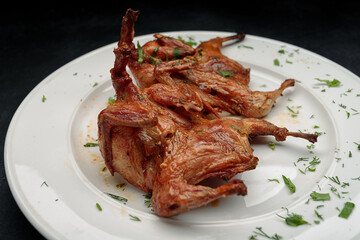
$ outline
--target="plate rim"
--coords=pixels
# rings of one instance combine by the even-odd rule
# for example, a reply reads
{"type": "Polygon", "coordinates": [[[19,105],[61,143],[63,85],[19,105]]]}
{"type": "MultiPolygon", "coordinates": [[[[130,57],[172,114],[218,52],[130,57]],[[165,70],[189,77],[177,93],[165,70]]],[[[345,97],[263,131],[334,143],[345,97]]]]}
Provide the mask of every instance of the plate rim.
{"type": "MultiPolygon", "coordinates": [[[[23,214],[26,218],[34,227],[42,235],[47,238],[57,238],[62,236],[56,231],[52,231],[46,224],[43,218],[34,214],[34,210],[27,204],[26,199],[22,199],[23,194],[18,187],[16,172],[11,163],[11,156],[9,155],[10,143],[13,137],[15,125],[19,121],[19,117],[23,109],[25,109],[32,96],[46,84],[56,79],[56,75],[68,67],[97,53],[106,50],[117,44],[117,41],[113,42],[97,48],[77,57],[58,68],[43,79],[28,93],[18,106],[13,115],[7,129],[4,144],[4,164],[5,174],[12,196],[23,214]]],[[[341,70],[349,74],[358,81],[360,81],[360,77],[355,74],[341,65],[328,58],[322,56],[317,53],[287,42],[251,34],[246,34],[246,37],[258,40],[264,40],[267,42],[272,42],[278,44],[286,44],[286,46],[291,46],[306,52],[306,53],[322,60],[329,64],[334,65],[341,70]]],[[[220,31],[198,30],[188,30],[186,31],[170,31],[162,32],[160,33],[169,35],[174,34],[182,34],[180,35],[192,34],[196,35],[201,34],[223,35],[228,34],[233,34],[236,32],[220,31]]],[[[135,36],[134,40],[139,40],[153,36],[154,33],[147,34],[135,36]]]]}

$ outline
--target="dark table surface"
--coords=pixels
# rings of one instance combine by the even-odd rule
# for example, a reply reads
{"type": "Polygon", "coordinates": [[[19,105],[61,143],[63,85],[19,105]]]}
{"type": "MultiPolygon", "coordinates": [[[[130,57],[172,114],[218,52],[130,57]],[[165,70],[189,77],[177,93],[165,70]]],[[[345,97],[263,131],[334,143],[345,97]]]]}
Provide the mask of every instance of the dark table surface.
{"type": "MultiPolygon", "coordinates": [[[[3,160],[5,136],[12,117],[18,107],[29,92],[46,77],[54,71],[70,61],[88,52],[108,44],[118,41],[122,17],[128,7],[142,11],[136,25],[136,36],[156,32],[190,30],[208,30],[240,32],[278,40],[301,47],[321,55],[337,63],[360,76],[360,16],[354,2],[346,1],[308,3],[303,1],[290,1],[276,1],[266,4],[261,1],[250,1],[246,3],[241,2],[237,5],[201,4],[186,2],[170,4],[166,7],[149,0],[149,4],[135,3],[120,3],[107,7],[95,5],[77,6],[72,5],[51,7],[46,5],[40,6],[19,4],[11,7],[2,6],[0,17],[0,54],[1,68],[0,75],[1,89],[0,134],[1,155],[3,160]]],[[[0,161],[0,239],[43,239],[42,235],[38,232],[24,216],[18,207],[11,193],[5,174],[4,161],[0,161]]]]}

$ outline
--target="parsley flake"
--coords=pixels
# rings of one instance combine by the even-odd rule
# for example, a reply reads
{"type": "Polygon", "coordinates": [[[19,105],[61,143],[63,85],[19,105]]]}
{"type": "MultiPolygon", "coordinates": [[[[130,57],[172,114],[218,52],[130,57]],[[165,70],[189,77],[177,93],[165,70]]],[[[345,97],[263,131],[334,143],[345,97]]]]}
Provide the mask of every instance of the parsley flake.
{"type": "Polygon", "coordinates": [[[274,65],[276,66],[280,66],[280,63],[278,59],[274,59],[274,65]]]}
{"type": "Polygon", "coordinates": [[[254,235],[249,238],[255,240],[257,236],[261,236],[269,239],[276,240],[280,240],[283,238],[279,235],[275,233],[273,236],[271,236],[269,235],[262,230],[262,227],[256,227],[257,231],[253,231],[253,232],[255,235],[254,237],[254,235]]]}
{"type": "Polygon", "coordinates": [[[346,202],[344,205],[343,209],[342,210],[338,216],[343,218],[348,219],[348,218],[352,212],[355,206],[355,204],[351,202],[346,202]]]}
{"type": "Polygon", "coordinates": [[[327,80],[326,79],[324,80],[318,78],[314,78],[318,81],[324,83],[329,87],[336,87],[340,86],[341,83],[342,82],[336,79],[331,80],[333,81],[327,80]]]}
{"type": "Polygon", "coordinates": [[[144,200],[144,204],[147,208],[151,208],[151,200],[152,194],[150,193],[142,196],[146,197],[145,198],[144,200]]]}
{"type": "Polygon", "coordinates": [[[233,73],[231,72],[230,72],[219,70],[219,73],[224,77],[231,77],[233,73]]]}
{"type": "Polygon", "coordinates": [[[123,202],[125,205],[126,203],[128,200],[129,199],[120,196],[109,193],[106,193],[107,195],[116,200],[120,202],[123,202]]]}
{"type": "Polygon", "coordinates": [[[302,216],[298,214],[292,213],[290,214],[288,213],[287,217],[283,217],[279,215],[278,216],[284,219],[285,219],[286,224],[290,226],[298,226],[306,224],[310,224],[305,220],[304,220],[302,216]]]}
{"type": "Polygon", "coordinates": [[[357,149],[360,150],[360,144],[355,142],[353,143],[357,145],[357,149]]]}
{"type": "Polygon", "coordinates": [[[252,139],[249,135],[249,134],[245,132],[233,125],[231,125],[232,128],[240,132],[241,133],[246,135],[251,142],[252,140],[252,139]]]}
{"type": "Polygon", "coordinates": [[[279,183],[281,182],[277,179],[268,179],[269,182],[275,182],[279,183]]]}
{"type": "Polygon", "coordinates": [[[289,177],[288,179],[286,176],[282,175],[283,180],[285,184],[289,189],[291,193],[295,193],[296,189],[296,187],[292,182],[289,177]]]}
{"type": "Polygon", "coordinates": [[[96,206],[99,211],[102,211],[102,208],[99,203],[96,203],[96,206]]]}
{"type": "Polygon", "coordinates": [[[85,144],[82,146],[87,147],[96,147],[100,145],[97,143],[93,143],[89,142],[85,144]]]}
{"type": "Polygon", "coordinates": [[[138,41],[137,43],[137,47],[138,57],[138,63],[141,65],[143,62],[144,51],[140,45],[138,41]]]}
{"type": "Polygon", "coordinates": [[[141,222],[141,219],[139,217],[129,214],[130,220],[135,221],[141,222]]]}
{"type": "Polygon", "coordinates": [[[269,142],[268,145],[270,149],[275,150],[275,143],[273,142],[269,142]]]}
{"type": "Polygon", "coordinates": [[[318,193],[314,191],[314,192],[311,193],[310,196],[314,201],[326,201],[330,200],[330,197],[329,193],[318,193]]]}

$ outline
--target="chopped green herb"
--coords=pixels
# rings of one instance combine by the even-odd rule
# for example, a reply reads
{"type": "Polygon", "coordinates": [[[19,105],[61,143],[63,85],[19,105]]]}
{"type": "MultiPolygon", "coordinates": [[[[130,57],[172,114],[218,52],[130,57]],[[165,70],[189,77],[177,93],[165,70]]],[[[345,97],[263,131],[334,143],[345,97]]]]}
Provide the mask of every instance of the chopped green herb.
{"type": "Polygon", "coordinates": [[[343,103],[339,104],[339,106],[345,109],[347,108],[347,106],[342,104],[343,103]]]}
{"type": "Polygon", "coordinates": [[[249,49],[255,49],[251,46],[243,45],[239,45],[238,48],[243,47],[249,49]]]}
{"type": "Polygon", "coordinates": [[[108,100],[108,104],[112,104],[117,100],[113,97],[109,97],[108,100]]]}
{"type": "Polygon", "coordinates": [[[301,157],[299,158],[298,158],[297,162],[304,161],[308,161],[309,159],[305,157],[301,157]]]}
{"type": "Polygon", "coordinates": [[[326,201],[330,200],[330,197],[329,193],[318,193],[314,191],[314,192],[311,193],[310,196],[314,201],[326,201]]]}
{"type": "Polygon", "coordinates": [[[335,79],[331,80],[333,81],[328,80],[324,80],[317,78],[315,78],[317,81],[325,83],[328,87],[336,87],[340,86],[341,82],[339,80],[335,79]]]}
{"type": "Polygon", "coordinates": [[[314,211],[316,215],[320,220],[324,220],[322,216],[323,215],[320,215],[315,209],[314,211]]]}
{"type": "Polygon", "coordinates": [[[219,73],[224,77],[231,77],[233,73],[232,72],[228,72],[220,70],[219,69],[219,73]]]}
{"type": "Polygon", "coordinates": [[[156,57],[158,49],[160,48],[158,47],[156,47],[153,52],[152,55],[152,57],[156,57]]]}
{"type": "Polygon", "coordinates": [[[322,135],[327,133],[323,132],[318,132],[316,131],[313,133],[319,136],[320,136],[322,135]]]}
{"type": "Polygon", "coordinates": [[[42,98],[42,102],[45,102],[46,100],[46,98],[43,94],[42,98]]]}
{"type": "Polygon", "coordinates": [[[351,202],[346,202],[344,205],[343,209],[342,210],[338,216],[343,218],[348,219],[348,218],[352,212],[355,206],[355,204],[351,202]]]}
{"type": "Polygon", "coordinates": [[[96,203],[96,207],[97,207],[99,211],[102,211],[102,208],[99,203],[96,203]]]}
{"type": "Polygon", "coordinates": [[[270,149],[275,150],[275,143],[273,142],[269,142],[268,145],[270,149]]]}
{"type": "Polygon", "coordinates": [[[41,187],[44,186],[48,187],[48,185],[45,180],[41,185],[41,187]]]}
{"type": "Polygon", "coordinates": [[[280,63],[278,59],[274,59],[274,65],[276,66],[280,66],[280,63]]]}
{"type": "Polygon", "coordinates": [[[330,190],[340,199],[341,197],[337,189],[333,186],[329,184],[331,186],[330,190]]]}
{"type": "Polygon", "coordinates": [[[175,47],[173,51],[173,60],[178,59],[182,58],[181,57],[181,53],[178,47],[175,47]]]}
{"type": "Polygon", "coordinates": [[[130,218],[130,220],[135,221],[141,222],[141,219],[136,216],[129,214],[130,218]]]}
{"type": "Polygon", "coordinates": [[[291,113],[291,117],[295,117],[293,118],[297,117],[300,112],[298,111],[300,110],[296,110],[294,109],[299,109],[302,107],[300,106],[295,106],[297,107],[293,106],[293,107],[286,106],[287,108],[291,113]]]}
{"type": "Polygon", "coordinates": [[[350,116],[350,113],[347,111],[346,110],[347,118],[347,120],[350,116]]]}
{"type": "Polygon", "coordinates": [[[292,182],[290,179],[283,175],[282,176],[283,180],[285,184],[289,189],[291,193],[295,193],[296,189],[296,187],[292,182]]]}
{"type": "Polygon", "coordinates": [[[306,221],[305,221],[301,215],[293,213],[290,214],[288,213],[287,217],[283,217],[278,215],[280,217],[284,219],[285,219],[286,224],[288,224],[290,226],[298,226],[306,224],[310,224],[306,221]]]}
{"type": "Polygon", "coordinates": [[[147,208],[151,208],[151,199],[152,195],[150,192],[149,194],[143,195],[145,197],[144,204],[147,208]]]}
{"type": "Polygon", "coordinates": [[[246,134],[250,141],[251,140],[252,140],[250,136],[249,137],[248,133],[245,132],[233,125],[231,125],[232,128],[240,132],[241,133],[245,134],[245,136],[246,134]]]}
{"type": "Polygon", "coordinates": [[[355,142],[353,143],[357,145],[357,149],[360,150],[360,144],[355,142]]]}
{"type": "Polygon", "coordinates": [[[92,87],[95,87],[99,85],[97,84],[99,83],[95,82],[92,87]]]}
{"type": "Polygon", "coordinates": [[[307,149],[310,150],[315,148],[315,145],[313,144],[309,144],[311,145],[306,145],[307,149]]]}
{"type": "Polygon", "coordinates": [[[143,62],[144,51],[140,45],[138,41],[137,43],[137,47],[138,57],[138,63],[141,65],[143,62]]]}
{"type": "Polygon", "coordinates": [[[310,163],[309,161],[309,166],[306,167],[305,171],[308,171],[313,172],[317,169],[316,168],[315,166],[320,164],[321,161],[320,160],[318,157],[314,156],[312,161],[310,163]]]}
{"type": "Polygon", "coordinates": [[[283,54],[285,54],[285,50],[281,49],[282,50],[278,50],[278,53],[283,54]]]}
{"type": "Polygon", "coordinates": [[[281,182],[277,179],[268,179],[269,182],[275,182],[279,183],[281,182]]]}
{"type": "Polygon", "coordinates": [[[335,183],[339,185],[341,184],[339,179],[338,176],[334,176],[336,177],[328,177],[328,179],[329,179],[335,183]]]}
{"type": "Polygon", "coordinates": [[[270,236],[263,231],[262,228],[263,227],[257,227],[255,228],[259,231],[253,231],[253,233],[257,235],[253,236],[252,235],[250,239],[256,240],[256,236],[261,236],[269,239],[276,240],[281,240],[282,238],[282,237],[275,233],[275,235],[271,236],[270,236]]]}
{"type": "Polygon", "coordinates": [[[97,143],[91,143],[89,142],[85,144],[82,146],[87,147],[96,147],[100,145],[97,143]]]}
{"type": "Polygon", "coordinates": [[[299,169],[298,169],[301,173],[305,175],[306,174],[303,170],[299,169]]]}
{"type": "Polygon", "coordinates": [[[120,202],[121,202],[125,203],[129,200],[125,198],[120,196],[109,193],[106,193],[107,195],[116,200],[120,202]]]}
{"type": "Polygon", "coordinates": [[[178,39],[182,41],[191,46],[193,46],[197,45],[197,44],[194,39],[193,37],[188,37],[188,39],[190,40],[186,41],[180,36],[178,36],[178,39]]]}

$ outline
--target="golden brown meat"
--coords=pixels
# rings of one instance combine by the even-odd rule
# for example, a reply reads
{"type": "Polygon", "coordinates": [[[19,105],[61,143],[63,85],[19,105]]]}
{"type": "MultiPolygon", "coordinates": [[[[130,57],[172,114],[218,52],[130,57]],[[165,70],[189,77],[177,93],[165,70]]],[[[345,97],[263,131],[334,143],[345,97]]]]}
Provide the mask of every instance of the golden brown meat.
{"type": "Polygon", "coordinates": [[[148,193],[152,193],[151,203],[156,214],[165,217],[170,217],[197,207],[203,206],[216,199],[234,194],[246,195],[247,191],[243,182],[237,179],[231,179],[237,174],[255,168],[259,159],[253,155],[253,150],[250,146],[249,139],[261,135],[273,135],[277,141],[284,141],[289,136],[304,138],[311,142],[316,142],[318,135],[290,132],[285,128],[280,128],[264,120],[254,118],[236,119],[208,119],[208,113],[212,109],[192,85],[185,85],[166,74],[161,74],[162,83],[157,83],[141,90],[134,84],[126,69],[129,63],[133,61],[133,56],[135,47],[133,43],[133,26],[139,13],[129,9],[123,19],[121,38],[116,49],[114,66],[111,70],[111,75],[117,98],[115,102],[99,113],[98,120],[99,142],[101,153],[109,170],[112,174],[119,173],[130,183],[136,187],[148,193]],[[199,184],[207,178],[216,178],[231,180],[220,187],[213,188],[199,184]]]}
{"type": "Polygon", "coordinates": [[[138,53],[137,51],[133,53],[133,59],[129,59],[129,68],[131,69],[132,73],[137,81],[138,86],[142,89],[149,87],[154,84],[158,83],[154,75],[154,71],[155,65],[162,62],[176,59],[180,59],[186,56],[193,55],[196,50],[189,45],[178,39],[177,39],[159,34],[154,34],[155,40],[145,43],[142,47],[138,46],[138,50],[143,52],[143,61],[139,64],[138,57],[138,53]]]}
{"type": "Polygon", "coordinates": [[[232,36],[222,38],[218,37],[209,40],[201,43],[196,49],[196,53],[194,56],[199,61],[200,65],[197,69],[201,69],[202,72],[206,72],[210,74],[221,75],[219,76],[229,75],[230,78],[236,82],[247,86],[250,81],[250,68],[245,68],[239,63],[223,55],[221,51],[224,42],[234,40],[242,40],[246,37],[244,33],[239,33],[232,36]]]}
{"type": "MultiPolygon", "coordinates": [[[[207,96],[210,98],[216,96],[218,100],[217,105],[212,105],[212,101],[206,103],[214,108],[225,107],[229,107],[222,110],[248,117],[253,117],[260,118],[266,116],[271,110],[276,101],[282,94],[285,89],[295,85],[295,79],[288,79],[283,82],[279,88],[273,91],[264,92],[258,91],[253,91],[247,86],[236,81],[230,76],[224,76],[218,73],[219,71],[215,69],[208,68],[208,64],[213,63],[217,59],[213,59],[201,64],[196,60],[175,60],[161,63],[155,67],[155,76],[158,81],[164,84],[175,86],[177,82],[184,84],[184,83],[192,86],[193,90],[195,85],[202,93],[202,96],[207,96]],[[173,77],[175,72],[177,77],[181,74],[180,78],[173,77]]],[[[207,101],[207,98],[203,97],[203,102],[207,101]]]]}
{"type": "Polygon", "coordinates": [[[127,38],[128,34],[133,35],[132,26],[137,17],[138,12],[130,10],[123,19],[122,35],[117,49],[113,50],[116,56],[114,66],[111,70],[112,79],[117,98],[115,102],[99,113],[98,120],[100,150],[107,167],[112,174],[116,172],[120,173],[125,179],[135,186],[147,192],[151,192],[158,162],[161,157],[167,138],[173,134],[179,128],[186,128],[190,126],[188,120],[171,110],[163,107],[149,100],[148,96],[140,91],[133,83],[126,70],[127,63],[130,58],[131,49],[133,49],[132,37],[127,38]]]}
{"type": "Polygon", "coordinates": [[[159,216],[168,217],[176,215],[189,210],[203,206],[216,199],[234,194],[242,195],[246,195],[246,186],[239,180],[235,179],[216,188],[199,185],[202,180],[209,178],[218,178],[226,180],[232,179],[236,174],[253,169],[257,166],[258,158],[253,155],[253,150],[250,145],[249,138],[253,138],[259,135],[273,135],[277,141],[285,141],[287,136],[291,136],[304,138],[311,142],[316,142],[317,135],[297,133],[290,132],[285,128],[280,128],[264,120],[252,118],[246,118],[241,120],[229,119],[203,120],[199,123],[193,125],[192,129],[186,130],[178,129],[166,148],[164,158],[154,184],[151,203],[154,210],[159,216]]]}
{"type": "Polygon", "coordinates": [[[171,60],[180,59],[186,56],[192,55],[195,53],[195,49],[181,40],[171,37],[160,34],[153,34],[156,40],[150,41],[143,45],[142,48],[145,53],[155,59],[165,61],[171,60]]]}
{"type": "Polygon", "coordinates": [[[195,49],[180,40],[164,36],[159,34],[155,34],[156,40],[150,41],[143,45],[132,49],[132,57],[129,61],[129,67],[141,90],[150,87],[155,84],[162,83],[170,86],[176,89],[180,87],[190,95],[199,97],[203,104],[211,114],[217,115],[224,110],[232,114],[258,118],[266,116],[271,110],[276,101],[282,94],[285,89],[295,85],[294,79],[288,79],[284,81],[278,89],[269,92],[253,91],[248,86],[250,79],[250,69],[244,67],[237,62],[225,56],[220,52],[224,42],[232,40],[243,40],[246,34],[240,33],[233,36],[225,37],[221,38],[219,37],[203,42],[195,49]],[[139,51],[143,53],[139,64],[139,51]]]}

